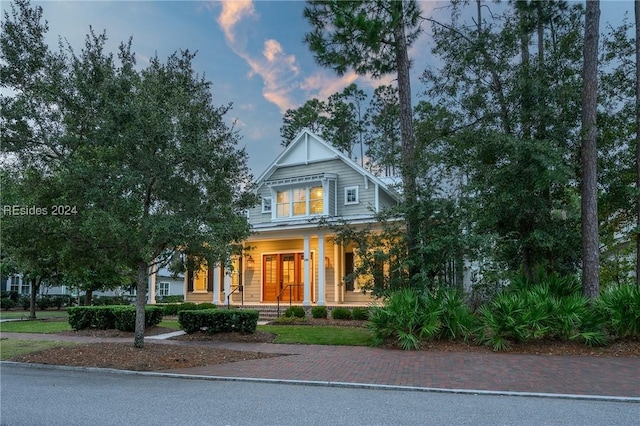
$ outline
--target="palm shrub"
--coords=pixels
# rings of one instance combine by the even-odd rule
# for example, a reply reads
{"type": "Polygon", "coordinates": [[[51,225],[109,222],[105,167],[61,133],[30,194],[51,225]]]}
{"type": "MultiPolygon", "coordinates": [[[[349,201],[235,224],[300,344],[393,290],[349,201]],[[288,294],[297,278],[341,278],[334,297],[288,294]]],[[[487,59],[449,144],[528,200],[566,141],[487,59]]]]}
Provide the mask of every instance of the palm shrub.
{"type": "Polygon", "coordinates": [[[454,340],[460,338],[467,340],[471,333],[474,327],[475,319],[465,301],[462,293],[454,289],[447,289],[435,295],[431,292],[434,303],[433,308],[439,315],[439,331],[436,336],[440,339],[445,339],[454,340]]]}
{"type": "Polygon", "coordinates": [[[509,348],[511,340],[520,341],[525,341],[527,333],[526,327],[521,318],[526,307],[524,298],[518,293],[502,292],[488,305],[483,305],[478,311],[480,324],[475,331],[477,342],[492,347],[494,351],[500,351],[509,348]]]}
{"type": "Polygon", "coordinates": [[[479,325],[475,331],[477,342],[490,346],[496,351],[507,349],[512,342],[525,342],[548,338],[573,339],[580,340],[588,345],[595,346],[606,343],[606,336],[603,332],[600,319],[589,306],[589,299],[580,294],[566,290],[571,288],[567,283],[553,289],[547,282],[530,288],[522,287],[512,288],[499,294],[492,303],[481,307],[479,311],[479,325]]]}
{"type": "Polygon", "coordinates": [[[554,336],[564,340],[578,340],[589,346],[601,346],[607,343],[607,336],[603,329],[603,319],[590,305],[590,299],[579,293],[575,293],[558,299],[557,308],[554,317],[554,336]]]}
{"type": "Polygon", "coordinates": [[[563,298],[569,296],[582,294],[582,285],[580,280],[577,276],[573,275],[560,276],[558,273],[552,273],[554,274],[547,275],[542,282],[549,288],[550,293],[557,297],[563,298]]]}
{"type": "Polygon", "coordinates": [[[384,302],[384,306],[372,308],[369,317],[368,328],[373,332],[373,343],[378,346],[382,344],[389,339],[395,339],[398,345],[404,350],[417,349],[419,346],[419,336],[423,327],[422,320],[420,312],[423,311],[419,295],[416,290],[409,288],[405,288],[392,293],[384,302]]]}
{"type": "Polygon", "coordinates": [[[455,339],[461,337],[466,339],[473,328],[474,319],[461,294],[454,289],[442,290],[417,290],[409,288],[405,288],[390,295],[385,301],[383,307],[372,307],[370,311],[368,326],[372,331],[374,336],[374,344],[379,345],[392,338],[404,350],[417,349],[422,341],[432,339],[455,339]]]}
{"type": "Polygon", "coordinates": [[[596,303],[595,307],[601,317],[605,319],[605,327],[618,338],[626,338],[633,337],[640,338],[640,287],[635,285],[626,285],[608,287],[601,295],[600,299],[596,303]]]}

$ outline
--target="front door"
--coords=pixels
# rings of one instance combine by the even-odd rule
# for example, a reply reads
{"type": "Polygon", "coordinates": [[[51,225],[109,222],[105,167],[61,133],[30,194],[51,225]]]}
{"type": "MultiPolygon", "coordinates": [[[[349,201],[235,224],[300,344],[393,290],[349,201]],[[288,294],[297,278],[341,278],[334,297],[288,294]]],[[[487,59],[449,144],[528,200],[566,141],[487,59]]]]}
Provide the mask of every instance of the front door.
{"type": "Polygon", "coordinates": [[[263,302],[276,302],[279,294],[281,302],[303,302],[304,290],[303,270],[304,264],[304,258],[303,253],[289,253],[287,254],[275,254],[263,256],[263,302]]]}

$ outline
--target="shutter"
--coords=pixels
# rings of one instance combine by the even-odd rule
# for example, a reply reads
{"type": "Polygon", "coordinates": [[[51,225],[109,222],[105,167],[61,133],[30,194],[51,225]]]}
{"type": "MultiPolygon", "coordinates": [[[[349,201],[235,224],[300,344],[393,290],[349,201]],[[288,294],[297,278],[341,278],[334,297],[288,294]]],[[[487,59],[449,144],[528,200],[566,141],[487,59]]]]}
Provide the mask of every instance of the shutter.
{"type": "Polygon", "coordinates": [[[213,290],[213,269],[208,267],[207,268],[207,290],[208,292],[212,292],[213,290]]]}

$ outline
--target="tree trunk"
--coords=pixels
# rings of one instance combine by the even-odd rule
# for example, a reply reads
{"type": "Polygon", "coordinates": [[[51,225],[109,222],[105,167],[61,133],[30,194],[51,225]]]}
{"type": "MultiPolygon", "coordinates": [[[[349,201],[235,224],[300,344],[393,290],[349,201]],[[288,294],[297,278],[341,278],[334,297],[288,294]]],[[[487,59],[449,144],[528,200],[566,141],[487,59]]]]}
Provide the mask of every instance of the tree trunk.
{"type": "Polygon", "coordinates": [[[85,305],[87,306],[91,306],[92,304],[92,295],[93,291],[90,289],[85,291],[85,305]]]}
{"type": "Polygon", "coordinates": [[[636,234],[636,284],[640,286],[640,2],[636,1],[634,6],[635,14],[635,38],[636,60],[636,84],[635,88],[636,104],[635,106],[636,110],[636,166],[637,180],[636,185],[638,193],[636,200],[637,227],[636,234]]]}
{"type": "Polygon", "coordinates": [[[597,190],[597,85],[598,52],[599,30],[600,4],[599,0],[591,0],[586,2],[584,46],[583,81],[582,104],[582,139],[581,160],[582,166],[581,207],[582,229],[582,280],[583,292],[587,297],[594,298],[599,295],[599,238],[597,190]]]}
{"type": "MultiPolygon", "coordinates": [[[[413,123],[412,119],[413,115],[411,97],[410,74],[409,75],[410,64],[408,56],[405,30],[402,18],[404,14],[402,1],[393,3],[397,8],[398,23],[394,29],[394,36],[396,43],[396,58],[399,102],[401,135],[402,142],[401,159],[401,167],[405,201],[407,206],[406,225],[408,252],[409,258],[413,258],[417,248],[417,241],[416,234],[419,228],[419,223],[415,216],[417,197],[417,181],[415,161],[415,149],[413,123]]],[[[416,262],[411,262],[410,278],[420,272],[416,262]]]]}
{"type": "Polygon", "coordinates": [[[136,318],[135,323],[134,346],[137,348],[144,348],[145,317],[145,311],[147,292],[147,275],[148,267],[146,262],[139,260],[138,263],[137,279],[136,294],[136,318]]]}
{"type": "Polygon", "coordinates": [[[39,283],[37,278],[32,278],[31,283],[30,306],[29,320],[33,320],[37,319],[36,316],[36,305],[37,293],[39,289],[39,283]]]}

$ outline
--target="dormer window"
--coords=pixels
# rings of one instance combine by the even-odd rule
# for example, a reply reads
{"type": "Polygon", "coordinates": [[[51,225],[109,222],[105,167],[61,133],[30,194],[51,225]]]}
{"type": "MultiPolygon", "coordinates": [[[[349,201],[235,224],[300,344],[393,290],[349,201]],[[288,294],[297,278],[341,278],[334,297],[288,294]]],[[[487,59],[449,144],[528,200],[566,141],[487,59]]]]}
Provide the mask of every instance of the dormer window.
{"type": "MultiPolygon", "coordinates": [[[[267,181],[265,185],[270,191],[264,195],[269,194],[272,200],[271,219],[276,221],[291,218],[301,218],[319,216],[332,216],[336,214],[338,200],[337,193],[337,175],[325,173],[320,174],[288,177],[284,177],[267,181]]],[[[264,200],[268,197],[263,197],[263,213],[269,213],[264,208],[264,200]]]]}
{"type": "Polygon", "coordinates": [[[323,190],[322,186],[309,186],[307,187],[302,187],[282,189],[276,192],[276,217],[280,218],[319,215],[324,213],[324,203],[323,190]]]}

